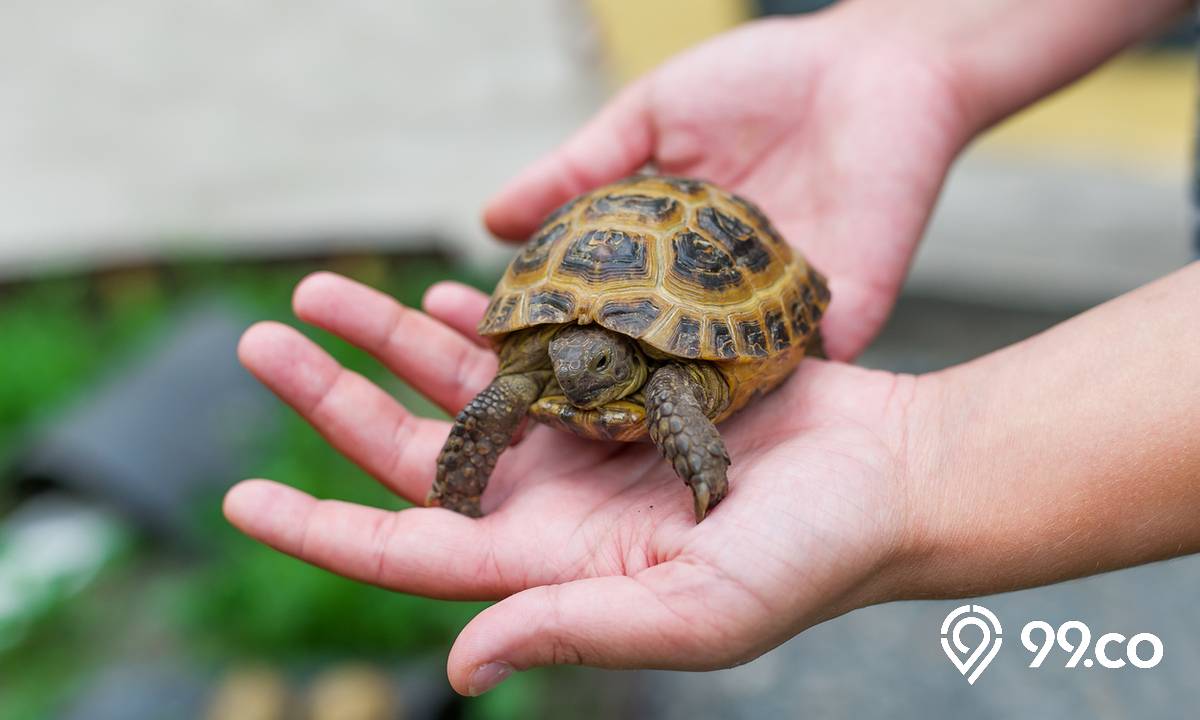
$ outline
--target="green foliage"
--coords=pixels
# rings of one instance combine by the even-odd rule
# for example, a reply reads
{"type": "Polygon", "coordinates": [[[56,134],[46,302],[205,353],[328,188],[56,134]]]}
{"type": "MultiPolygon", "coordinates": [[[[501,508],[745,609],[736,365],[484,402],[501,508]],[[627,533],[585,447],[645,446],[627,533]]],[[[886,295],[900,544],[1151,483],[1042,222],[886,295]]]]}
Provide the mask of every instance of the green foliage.
{"type": "MultiPolygon", "coordinates": [[[[217,560],[196,574],[180,597],[180,617],[199,648],[207,646],[221,655],[283,659],[309,655],[403,655],[443,646],[481,606],[416,598],[352,582],[294,560],[241,536],[219,517],[219,502],[206,503],[217,560]]],[[[247,476],[274,478],[319,497],[337,499],[397,510],[403,503],[333,449],[292,411],[280,408],[286,413],[281,433],[259,467],[247,468],[247,476]]],[[[434,260],[410,260],[393,264],[375,257],[336,262],[337,270],[382,289],[408,305],[417,305],[426,286],[436,279],[458,275],[450,265],[434,260]]],[[[303,266],[266,274],[233,267],[220,275],[226,294],[255,309],[260,317],[288,320],[292,287],[311,269],[303,266]]],[[[437,412],[426,401],[394,379],[369,356],[323,331],[301,328],[342,364],[387,386],[417,413],[437,412]]],[[[192,277],[209,276],[210,268],[195,268],[192,277]]]]}
{"type": "Polygon", "coordinates": [[[73,679],[87,666],[87,658],[73,651],[73,645],[43,641],[28,645],[24,652],[0,659],[0,720],[23,720],[27,718],[52,717],[52,711],[57,708],[65,691],[74,684],[73,679]]]}
{"type": "MultiPolygon", "coordinates": [[[[242,536],[216,515],[216,501],[209,505],[214,515],[206,522],[215,541],[218,559],[188,580],[178,594],[182,620],[199,646],[208,646],[221,655],[282,659],[308,655],[401,655],[442,647],[481,606],[477,604],[449,603],[399,594],[353,582],[301,563],[242,536]]],[[[331,449],[300,419],[289,415],[279,442],[279,449],[255,475],[277,479],[314,494],[395,510],[404,504],[331,449]]]]}
{"type": "MultiPolygon", "coordinates": [[[[97,652],[142,625],[162,626],[179,646],[219,664],[232,659],[268,659],[287,663],[343,657],[393,657],[443,651],[456,632],[482,605],[427,600],[362,585],[300,563],[241,536],[220,517],[218,496],[197,509],[198,521],[212,539],[204,563],[179,570],[176,562],[164,564],[153,548],[145,547],[131,561],[135,595],[160,595],[163,602],[144,603],[150,618],[123,611],[91,628],[100,637],[55,636],[54,647],[46,645],[44,631],[0,660],[0,717],[37,716],[89,666],[102,661],[97,652]]],[[[0,358],[0,465],[25,431],[103,376],[106,368],[148,346],[168,328],[172,311],[196,297],[216,295],[246,310],[250,317],[296,323],[290,312],[291,289],[305,274],[322,267],[358,278],[414,306],[430,282],[447,277],[487,284],[438,259],[351,257],[319,263],[241,264],[195,263],[0,287],[0,334],[6,350],[0,358]]],[[[390,508],[402,507],[394,496],[329,447],[324,440],[281,404],[284,421],[264,457],[244,475],[275,478],[316,495],[390,508]]],[[[373,359],[322,331],[300,328],[345,365],[375,380],[419,414],[437,414],[437,410],[386,372],[373,359]]],[[[488,717],[517,716],[527,704],[529,683],[510,681],[514,688],[489,701],[488,717]]],[[[63,627],[79,608],[63,608],[45,627],[63,627]]],[[[106,602],[88,591],[75,604],[106,602]]]]}
{"type": "Polygon", "coordinates": [[[524,720],[531,717],[546,716],[541,701],[548,691],[546,670],[536,670],[514,674],[492,690],[482,696],[465,700],[463,716],[468,720],[524,720]]]}
{"type": "Polygon", "coordinates": [[[100,666],[125,639],[113,633],[135,604],[140,587],[129,582],[127,574],[131,567],[127,557],[121,557],[109,567],[108,575],[89,588],[87,596],[58,610],[50,621],[38,624],[17,652],[0,654],[0,720],[22,720],[54,717],[68,697],[83,684],[89,670],[100,666]]]}
{"type": "Polygon", "coordinates": [[[63,403],[117,353],[128,346],[162,317],[163,305],[160,298],[146,298],[139,304],[115,304],[101,313],[89,284],[78,279],[59,279],[13,288],[0,297],[0,333],[5,351],[0,354],[0,462],[5,459],[21,429],[44,417],[45,413],[63,403]]]}

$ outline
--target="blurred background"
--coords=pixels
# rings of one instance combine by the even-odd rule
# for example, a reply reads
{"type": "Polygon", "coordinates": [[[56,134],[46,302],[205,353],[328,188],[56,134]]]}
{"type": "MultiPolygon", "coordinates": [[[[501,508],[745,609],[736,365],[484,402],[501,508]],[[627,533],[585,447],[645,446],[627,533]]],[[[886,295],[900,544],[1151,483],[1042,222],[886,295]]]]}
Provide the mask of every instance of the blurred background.
{"type": "MultiPolygon", "coordinates": [[[[281,1],[7,0],[0,7],[0,718],[141,718],[914,717],[1179,717],[1195,711],[1200,663],[1200,564],[1184,559],[981,601],[1008,622],[1081,620],[1098,632],[1154,632],[1165,640],[1166,659],[1151,671],[1030,670],[1010,655],[969,687],[941,654],[937,631],[952,603],[903,603],[863,610],[818,627],[749,665],[719,673],[603,672],[574,668],[527,672],[475,701],[454,697],[444,679],[444,657],[456,632],[482,605],[421,600],[355,584],[283,557],[239,536],[219,517],[220,494],[237,478],[267,475],[321,495],[396,508],[399,504],[251,381],[233,358],[237,334],[255,319],[289,320],[290,287],[310,270],[331,269],[374,285],[413,305],[431,282],[452,277],[489,290],[510,251],[489,240],[477,220],[481,202],[507,178],[587,118],[614,88],[678,50],[760,14],[808,12],[825,3],[779,0],[565,0],[294,3],[281,1]]],[[[1196,86],[1189,34],[1183,30],[1128,55],[988,134],[955,168],[896,315],[862,364],[916,372],[947,366],[1013,342],[1189,261],[1188,182],[1196,86]]],[[[359,352],[306,327],[341,362],[375,379],[422,414],[437,411],[359,352]]]]}

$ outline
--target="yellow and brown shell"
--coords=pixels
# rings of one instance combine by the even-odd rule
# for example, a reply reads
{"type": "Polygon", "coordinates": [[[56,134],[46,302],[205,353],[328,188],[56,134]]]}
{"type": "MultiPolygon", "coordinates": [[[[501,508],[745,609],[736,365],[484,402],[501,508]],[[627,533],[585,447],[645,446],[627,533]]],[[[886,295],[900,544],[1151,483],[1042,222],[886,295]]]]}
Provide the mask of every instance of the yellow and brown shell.
{"type": "MultiPolygon", "coordinates": [[[[478,331],[498,343],[509,333],[543,324],[594,323],[638,340],[652,356],[709,361],[719,368],[730,385],[730,403],[717,422],[780,382],[802,358],[830,299],[825,280],[778,234],[758,208],[746,200],[701,180],[658,176],[635,176],[577,197],[552,213],[510,264],[496,288],[478,331]]],[[[632,421],[628,432],[578,427],[597,423],[559,418],[570,430],[591,436],[630,440],[639,437],[632,421]]]]}

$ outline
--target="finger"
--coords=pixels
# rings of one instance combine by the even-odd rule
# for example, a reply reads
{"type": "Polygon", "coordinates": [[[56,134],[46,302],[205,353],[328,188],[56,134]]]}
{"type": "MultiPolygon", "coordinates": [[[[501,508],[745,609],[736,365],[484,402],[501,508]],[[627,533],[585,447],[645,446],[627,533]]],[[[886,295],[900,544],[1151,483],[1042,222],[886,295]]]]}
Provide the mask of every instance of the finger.
{"type": "Polygon", "coordinates": [[[478,334],[476,328],[485,311],[489,301],[488,296],[472,287],[456,282],[444,281],[433,285],[426,291],[421,305],[426,313],[445,324],[481,347],[490,349],[490,343],[478,334]]]}
{"type": "MultiPolygon", "coordinates": [[[[836,291],[836,302],[831,302],[822,321],[821,329],[825,351],[830,359],[851,362],[867,347],[886,322],[892,310],[893,301],[880,299],[882,294],[876,287],[853,283],[842,283],[835,278],[830,280],[831,293],[836,291]]],[[[890,298],[895,298],[895,292],[891,292],[890,298]]]]}
{"type": "Polygon", "coordinates": [[[499,237],[511,240],[522,240],[535,230],[549,212],[575,195],[631,174],[652,158],[654,135],[648,104],[648,81],[642,80],[627,87],[605,106],[600,113],[555,150],[527,168],[505,186],[486,206],[484,216],[488,228],[499,237]]]}
{"type": "MultiPolygon", "coordinates": [[[[719,618],[712,616],[714,605],[721,606],[720,593],[695,587],[702,604],[674,599],[687,594],[665,590],[693,570],[672,561],[631,576],[617,576],[583,579],[561,584],[535,587],[519,592],[479,613],[461,632],[448,658],[448,676],[453,687],[462,694],[479,695],[512,671],[557,664],[576,664],[612,668],[642,668],[709,669],[733,662],[738,642],[715,636],[719,618]]],[[[684,584],[702,585],[701,578],[690,578],[684,584]]]]}
{"type": "Polygon", "coordinates": [[[433,508],[415,508],[394,512],[333,500],[319,500],[294,488],[265,480],[247,480],[233,487],[226,495],[223,509],[228,520],[242,532],[284,553],[345,576],[398,591],[446,599],[493,599],[513,590],[503,579],[487,525],[446,510],[433,508]]]}
{"type": "MultiPolygon", "coordinates": [[[[431,286],[423,299],[423,308],[429,315],[454,329],[483,348],[491,350],[491,343],[477,333],[475,329],[489,302],[488,296],[469,286],[458,283],[446,281],[431,286]]],[[[524,440],[528,423],[528,417],[521,421],[509,444],[516,446],[524,440]]]]}
{"type": "Polygon", "coordinates": [[[455,414],[493,379],[497,366],[496,354],[479,347],[452,329],[420,312],[403,306],[385,294],[335,274],[320,272],[307,277],[298,284],[293,297],[294,312],[300,319],[327,330],[371,353],[398,375],[451,415],[455,414]]]}
{"type": "Polygon", "coordinates": [[[418,503],[422,501],[432,482],[436,457],[448,433],[448,424],[414,416],[385,392],[359,374],[346,370],[315,344],[294,329],[278,323],[265,322],[254,325],[244,333],[238,347],[238,355],[244,366],[283,400],[294,408],[337,449],[408,501],[418,503]]]}

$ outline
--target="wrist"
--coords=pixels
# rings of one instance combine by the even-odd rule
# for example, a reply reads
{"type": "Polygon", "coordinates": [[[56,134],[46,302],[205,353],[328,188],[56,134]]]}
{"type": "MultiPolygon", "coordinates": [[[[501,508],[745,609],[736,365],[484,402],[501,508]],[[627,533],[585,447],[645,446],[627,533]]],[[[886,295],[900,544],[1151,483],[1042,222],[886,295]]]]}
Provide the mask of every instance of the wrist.
{"type": "MultiPolygon", "coordinates": [[[[1100,360],[1105,348],[1084,354],[1087,359],[1072,372],[1048,365],[1047,356],[1068,363],[1075,354],[1061,349],[1085,342],[1089,336],[1077,320],[1065,327],[972,362],[918,378],[907,420],[902,489],[903,529],[895,556],[894,599],[969,597],[1035,586],[1195,551],[1200,544],[1195,535],[1178,532],[1195,515],[1186,493],[1144,493],[1143,467],[1127,464],[1126,454],[1171,455],[1173,451],[1148,452],[1138,442],[1122,450],[1121,439],[1163,435],[1137,432],[1135,412],[1111,407],[1110,397],[1138,397],[1146,388],[1122,396],[1119,389],[1129,370],[1099,379],[1096,372],[1131,364],[1115,357],[1100,360]]],[[[1158,406],[1145,417],[1165,414],[1158,406]]]]}
{"type": "Polygon", "coordinates": [[[964,3],[951,0],[912,0],[906,3],[860,0],[843,3],[844,15],[855,25],[870,28],[871,42],[902,42],[926,58],[946,79],[949,90],[962,109],[968,139],[1075,80],[1122,51],[1153,38],[1183,19],[1192,4],[1187,0],[1047,0],[1032,4],[1008,0],[982,0],[964,3]]]}
{"type": "Polygon", "coordinates": [[[901,532],[894,559],[893,599],[913,599],[982,594],[990,590],[974,583],[975,574],[967,569],[975,562],[971,551],[987,540],[974,534],[982,525],[972,505],[981,498],[970,479],[976,471],[971,465],[965,450],[975,442],[970,436],[975,424],[969,419],[978,413],[973,407],[984,401],[980,393],[968,396],[959,392],[959,375],[952,370],[918,376],[914,383],[913,399],[907,413],[902,454],[901,504],[904,509],[901,532]]]}
{"type": "Polygon", "coordinates": [[[954,471],[949,468],[959,460],[951,453],[947,436],[953,433],[954,425],[941,411],[952,388],[942,372],[917,376],[901,374],[893,376],[886,410],[891,416],[888,425],[898,430],[890,434],[891,464],[883,473],[891,485],[885,521],[879,523],[873,560],[865,581],[845,604],[846,609],[900,600],[939,597],[946,591],[937,583],[945,577],[943,564],[949,548],[960,542],[964,528],[944,506],[951,483],[943,482],[954,471]]]}
{"type": "Polygon", "coordinates": [[[965,146],[985,127],[975,82],[968,70],[961,48],[949,26],[953,20],[938,4],[941,0],[921,0],[909,3],[888,3],[857,0],[835,4],[827,12],[830,22],[838,26],[844,47],[856,48],[855,53],[869,48],[872,54],[883,59],[877,72],[884,78],[890,77],[924,89],[922,96],[913,100],[937,115],[942,130],[956,150],[965,146]]]}

